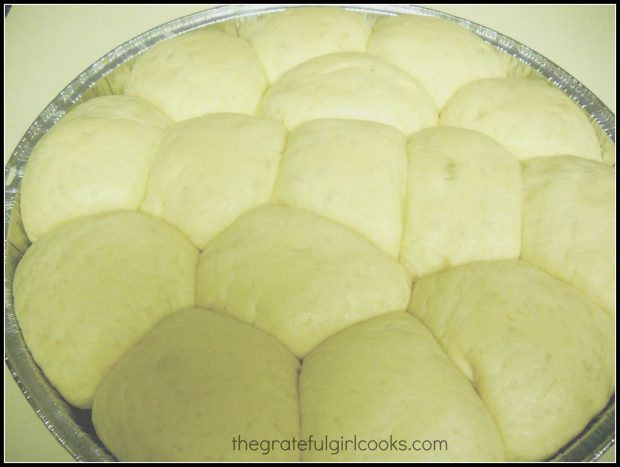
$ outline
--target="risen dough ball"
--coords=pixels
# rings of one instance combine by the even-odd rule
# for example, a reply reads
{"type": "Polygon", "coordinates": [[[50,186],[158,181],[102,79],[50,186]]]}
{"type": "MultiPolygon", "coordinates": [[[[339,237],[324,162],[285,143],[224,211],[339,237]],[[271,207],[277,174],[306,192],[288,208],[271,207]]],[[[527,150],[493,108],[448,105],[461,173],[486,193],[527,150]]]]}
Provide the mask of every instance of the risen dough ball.
{"type": "Polygon", "coordinates": [[[469,128],[489,135],[522,160],[538,156],[548,156],[570,154],[589,159],[601,160],[601,150],[594,128],[582,110],[559,90],[544,82],[518,78],[477,80],[463,87],[448,101],[441,114],[440,124],[469,128]]]}
{"type": "Polygon", "coordinates": [[[519,257],[521,242],[521,170],[517,159],[489,137],[474,131],[450,127],[437,127],[413,134],[408,143],[409,172],[404,231],[400,260],[416,278],[450,267],[473,261],[515,258],[519,257]]]}
{"type": "Polygon", "coordinates": [[[144,195],[150,166],[165,127],[171,123],[168,117],[152,105],[138,98],[123,96],[108,96],[93,99],[77,107],[69,113],[41,139],[31,154],[21,188],[21,206],[23,223],[30,240],[34,242],[53,228],[69,220],[83,216],[116,209],[137,209],[144,195]]]}
{"type": "Polygon", "coordinates": [[[383,18],[376,23],[369,39],[366,51],[381,57],[391,63],[409,72],[421,82],[433,98],[437,107],[441,108],[452,94],[462,86],[472,81],[487,78],[497,78],[506,76],[506,67],[498,51],[471,32],[450,21],[438,18],[408,15],[383,18]]]}
{"type": "Polygon", "coordinates": [[[566,284],[523,262],[511,260],[505,261],[476,263],[452,269],[423,279],[415,285],[409,310],[424,322],[453,360],[474,385],[499,427],[509,459],[526,461],[543,459],[553,454],[582,430],[595,414],[603,409],[614,389],[614,323],[601,308],[566,284]]]}
{"type": "Polygon", "coordinates": [[[269,205],[258,208],[243,215],[206,247],[200,257],[197,274],[197,302],[199,306],[230,314],[269,332],[285,344],[298,356],[303,356],[327,337],[354,323],[388,311],[404,310],[407,306],[410,283],[408,275],[400,264],[355,232],[314,214],[290,207],[269,205]]]}
{"type": "Polygon", "coordinates": [[[525,193],[523,219],[523,249],[522,258],[535,264],[551,274],[573,285],[590,297],[611,314],[615,314],[615,252],[616,248],[615,225],[615,170],[601,163],[570,156],[531,159],[523,163],[525,193]]]}
{"type": "Polygon", "coordinates": [[[307,121],[322,118],[343,118],[372,121],[396,127],[406,134],[437,124],[437,112],[430,96],[412,76],[377,57],[362,53],[347,53],[343,52],[318,57],[302,64],[285,73],[269,90],[262,100],[259,111],[263,115],[281,122],[290,130],[307,121]]]}
{"type": "Polygon", "coordinates": [[[163,130],[172,124],[171,119],[154,105],[140,98],[136,97],[120,95],[109,95],[107,96],[97,97],[81,103],[64,116],[58,125],[62,125],[75,119],[92,118],[98,118],[110,120],[128,120],[146,127],[163,130]]]}
{"type": "Polygon", "coordinates": [[[239,25],[239,36],[248,40],[252,45],[264,67],[270,82],[275,82],[284,72],[305,61],[318,56],[337,52],[364,51],[371,29],[370,23],[362,15],[339,8],[323,7],[319,8],[293,8],[280,13],[270,14],[260,18],[249,18],[239,25]]]}
{"type": "Polygon", "coordinates": [[[166,112],[176,121],[197,117],[206,113],[227,112],[254,114],[258,103],[267,85],[267,80],[261,65],[250,45],[245,41],[224,32],[213,30],[198,30],[165,41],[155,46],[137,58],[125,86],[125,94],[139,96],[153,103],[166,112]]]}
{"type": "Polygon", "coordinates": [[[237,114],[212,114],[177,124],[167,132],[153,165],[142,210],[168,221],[185,232],[194,243],[201,248],[242,213],[258,205],[268,202],[271,197],[277,170],[286,137],[286,130],[278,122],[237,114]]]}
{"type": "Polygon", "coordinates": [[[299,437],[299,423],[297,385],[298,360],[272,336],[227,316],[200,309],[192,309],[179,312],[163,320],[140,341],[137,346],[124,356],[106,377],[96,393],[93,408],[93,421],[98,434],[120,461],[172,462],[205,461],[293,461],[300,459],[298,451],[275,449],[265,456],[261,451],[248,450],[238,441],[291,439],[299,437]]]}
{"type": "Polygon", "coordinates": [[[347,120],[316,120],[301,125],[290,134],[274,191],[273,200],[316,212],[356,230],[392,256],[398,256],[402,231],[402,213],[406,182],[406,169],[405,140],[402,134],[394,128],[370,122],[347,120]]]}
{"type": "Polygon", "coordinates": [[[118,211],[78,219],[67,223],[44,236],[27,251],[16,270],[14,285],[15,310],[26,342],[35,359],[49,380],[70,403],[81,408],[90,408],[95,390],[106,373],[152,326],[170,313],[194,305],[195,269],[199,253],[182,234],[166,223],[136,212],[118,211]]]}
{"type": "Polygon", "coordinates": [[[497,461],[504,459],[504,449],[500,435],[492,419],[471,385],[450,360],[427,329],[416,319],[401,311],[382,315],[349,328],[333,336],[310,353],[304,360],[300,377],[300,403],[302,419],[302,437],[320,440],[327,436],[331,439],[352,439],[356,435],[359,441],[394,440],[405,443],[404,450],[361,450],[366,446],[361,444],[359,450],[344,450],[334,456],[329,449],[303,452],[304,461],[497,461]],[[434,450],[421,450],[421,440],[445,440],[446,445],[437,445],[434,450]]]}

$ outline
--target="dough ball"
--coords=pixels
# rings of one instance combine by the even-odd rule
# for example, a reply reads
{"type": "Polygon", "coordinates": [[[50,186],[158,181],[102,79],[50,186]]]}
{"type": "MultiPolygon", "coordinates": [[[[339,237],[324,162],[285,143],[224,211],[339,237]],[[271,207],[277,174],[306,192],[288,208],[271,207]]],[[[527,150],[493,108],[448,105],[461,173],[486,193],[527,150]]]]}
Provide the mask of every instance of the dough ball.
{"type": "Polygon", "coordinates": [[[290,130],[309,120],[324,118],[341,118],[372,121],[396,127],[406,134],[437,124],[437,112],[430,96],[412,76],[379,58],[363,53],[343,52],[318,57],[302,64],[285,73],[269,90],[262,101],[258,111],[263,115],[281,122],[290,130]]]}
{"type": "Polygon", "coordinates": [[[246,41],[217,30],[198,30],[165,41],[155,46],[136,59],[125,87],[125,94],[141,97],[155,104],[176,121],[197,117],[207,113],[230,112],[237,113],[254,114],[258,103],[268,83],[261,65],[250,45],[246,41]]]}
{"type": "Polygon", "coordinates": [[[139,99],[125,96],[107,96],[93,99],[73,109],[38,142],[29,159],[21,188],[21,205],[23,224],[30,239],[33,243],[53,228],[65,222],[79,217],[117,209],[137,209],[144,196],[149,169],[164,130],[171,122],[165,115],[152,105],[139,99]]]}
{"type": "Polygon", "coordinates": [[[158,321],[169,314],[194,305],[195,275],[198,251],[180,232],[166,223],[137,212],[118,211],[77,219],[53,230],[28,249],[17,268],[14,283],[15,312],[26,342],[34,358],[50,381],[70,404],[82,408],[90,408],[95,390],[108,370],[158,321]]]}
{"type": "Polygon", "coordinates": [[[521,199],[522,195],[521,170],[518,160],[492,139],[478,132],[451,127],[436,127],[413,134],[408,143],[409,174],[405,216],[405,225],[400,260],[416,278],[454,266],[474,261],[516,258],[520,255],[521,239],[521,199]]]}
{"type": "Polygon", "coordinates": [[[197,274],[197,302],[199,306],[227,313],[270,333],[290,348],[300,358],[330,335],[352,324],[382,313],[406,309],[409,297],[410,285],[409,276],[399,263],[366,240],[358,233],[310,212],[285,206],[267,205],[244,214],[205,248],[200,257],[197,274]]]}
{"type": "Polygon", "coordinates": [[[157,217],[161,217],[185,232],[194,243],[201,248],[242,213],[270,200],[277,171],[286,138],[286,130],[278,123],[270,120],[237,114],[212,114],[179,123],[168,131],[156,156],[150,176],[146,196],[142,205],[142,210],[157,217]]]}
{"type": "Polygon", "coordinates": [[[525,192],[523,218],[523,247],[522,258],[535,264],[544,270],[581,290],[611,314],[615,314],[615,252],[616,248],[615,223],[615,174],[613,169],[601,163],[570,156],[531,159],[523,162],[523,173],[525,192]]]}
{"type": "Polygon", "coordinates": [[[64,124],[75,119],[90,118],[98,118],[112,120],[127,120],[151,128],[164,130],[173,123],[169,117],[152,104],[140,98],[131,96],[119,95],[110,95],[94,98],[79,104],[64,116],[58,125],[64,124]]]}
{"type": "Polygon", "coordinates": [[[571,287],[528,264],[517,260],[482,262],[459,267],[423,279],[415,284],[409,311],[421,319],[477,390],[500,429],[509,459],[527,461],[542,460],[552,455],[578,434],[597,413],[604,408],[614,390],[614,324],[602,309],[571,287]]]}
{"type": "Polygon", "coordinates": [[[399,254],[402,231],[402,214],[406,183],[406,168],[405,139],[397,129],[376,123],[351,120],[314,120],[300,126],[290,134],[273,195],[274,201],[316,212],[359,232],[389,254],[395,257],[399,254]]]}
{"type": "Polygon", "coordinates": [[[504,62],[498,51],[486,43],[472,32],[465,29],[450,21],[439,18],[409,15],[382,18],[374,25],[366,51],[376,55],[412,74],[428,90],[438,108],[442,107],[453,93],[465,84],[479,79],[505,77],[507,72],[504,62]]]}
{"type": "Polygon", "coordinates": [[[371,29],[370,22],[362,15],[340,8],[323,7],[293,8],[280,13],[266,15],[262,17],[247,19],[239,25],[239,36],[248,40],[252,45],[264,67],[269,80],[273,83],[286,71],[308,60],[322,55],[339,52],[364,51],[371,29]]]}
{"type": "Polygon", "coordinates": [[[504,448],[497,428],[482,402],[468,381],[450,360],[427,329],[416,319],[402,311],[382,315],[351,327],[333,336],[310,353],[304,360],[300,377],[300,403],[302,418],[302,437],[307,440],[312,435],[316,440],[345,438],[368,442],[368,449],[377,441],[385,440],[383,444],[391,440],[402,449],[362,450],[367,446],[360,443],[358,450],[343,450],[336,455],[326,446],[324,450],[303,452],[304,461],[499,461],[504,459],[504,448]],[[444,440],[446,445],[437,444],[433,450],[421,450],[422,440],[444,440]]]}
{"type": "Polygon", "coordinates": [[[559,90],[544,82],[518,78],[489,79],[472,82],[462,87],[448,102],[441,113],[440,124],[463,127],[479,131],[495,139],[511,152],[521,159],[525,159],[538,156],[548,156],[570,154],[589,159],[601,161],[601,149],[593,126],[580,108],[559,90]]]}
{"type": "Polygon", "coordinates": [[[93,408],[93,421],[98,434],[120,461],[169,462],[206,461],[294,461],[299,459],[299,452],[274,448],[267,456],[260,450],[243,449],[252,440],[273,440],[299,438],[299,425],[297,379],[299,361],[272,336],[229,317],[201,309],[190,309],[176,313],[160,322],[110,371],[96,393],[93,408]]]}

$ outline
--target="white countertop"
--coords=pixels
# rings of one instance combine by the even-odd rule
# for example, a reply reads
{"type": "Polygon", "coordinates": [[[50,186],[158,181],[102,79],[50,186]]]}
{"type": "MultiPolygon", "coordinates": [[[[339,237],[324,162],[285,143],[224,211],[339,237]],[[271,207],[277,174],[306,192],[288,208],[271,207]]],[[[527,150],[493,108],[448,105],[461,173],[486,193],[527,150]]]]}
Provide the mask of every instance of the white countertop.
{"type": "MultiPolygon", "coordinates": [[[[14,5],[5,20],[5,127],[4,158],[5,164],[19,140],[44,107],[74,78],[99,58],[117,46],[145,31],[170,20],[214,6],[210,4],[191,5],[43,6],[14,5]]],[[[525,44],[561,66],[596,94],[615,113],[615,5],[593,6],[453,5],[424,5],[456,15],[492,28],[525,44]]],[[[72,461],[71,457],[47,430],[21,393],[5,366],[5,461],[72,461]]],[[[615,461],[615,446],[602,459],[615,461]]]]}

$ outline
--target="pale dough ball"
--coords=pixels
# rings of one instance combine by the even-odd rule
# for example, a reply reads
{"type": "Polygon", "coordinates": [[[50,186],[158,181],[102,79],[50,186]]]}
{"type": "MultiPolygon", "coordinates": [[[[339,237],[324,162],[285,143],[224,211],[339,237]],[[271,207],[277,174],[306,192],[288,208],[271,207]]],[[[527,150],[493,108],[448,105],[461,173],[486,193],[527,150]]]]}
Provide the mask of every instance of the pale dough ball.
{"type": "Polygon", "coordinates": [[[362,15],[339,8],[322,7],[318,8],[294,8],[278,13],[256,18],[247,19],[238,26],[239,36],[248,40],[252,45],[263,65],[269,79],[273,83],[285,72],[301,63],[318,56],[337,52],[364,51],[371,31],[370,22],[362,15]]]}
{"type": "Polygon", "coordinates": [[[107,96],[97,97],[81,103],[66,114],[58,124],[61,125],[78,118],[88,118],[117,119],[128,120],[147,127],[164,130],[173,123],[169,117],[152,104],[140,98],[131,96],[119,95],[109,95],[107,96]]]}
{"type": "Polygon", "coordinates": [[[263,455],[264,443],[255,451],[246,448],[251,440],[275,440],[299,438],[297,375],[300,361],[272,336],[229,317],[198,308],[178,312],[160,322],[130,351],[122,358],[106,377],[96,393],[93,408],[93,419],[97,434],[120,461],[171,462],[210,461],[299,461],[299,451],[276,448],[263,455]]]}
{"type": "Polygon", "coordinates": [[[498,78],[506,76],[506,67],[498,51],[486,43],[472,32],[465,29],[450,21],[438,18],[409,15],[382,18],[375,24],[366,49],[368,53],[374,54],[407,71],[417,78],[432,96],[437,107],[441,109],[451,95],[462,86],[472,81],[487,78],[498,78]]]}
{"type": "Polygon", "coordinates": [[[302,421],[302,438],[307,439],[311,436],[318,441],[327,436],[331,439],[354,439],[368,441],[393,440],[407,450],[361,450],[366,446],[361,444],[359,450],[343,450],[336,455],[326,448],[320,451],[306,451],[301,454],[306,461],[500,461],[504,459],[504,448],[497,428],[482,402],[470,384],[446,355],[432,335],[418,320],[403,312],[395,312],[382,315],[351,327],[333,336],[315,349],[304,359],[300,376],[300,402],[302,421]],[[433,450],[421,450],[421,440],[445,440],[445,445],[438,444],[433,450]]]}
{"type": "Polygon", "coordinates": [[[274,190],[274,201],[313,211],[356,230],[392,256],[398,256],[402,232],[402,214],[406,183],[406,169],[405,138],[397,129],[376,123],[351,120],[315,120],[298,126],[289,136],[274,190]]]}
{"type": "Polygon", "coordinates": [[[421,319],[477,390],[500,429],[509,459],[527,461],[542,460],[552,455],[579,433],[596,414],[604,408],[614,390],[614,323],[602,309],[571,287],[528,264],[517,260],[473,263],[424,278],[415,284],[409,311],[421,319]]]}
{"type": "Polygon", "coordinates": [[[385,312],[403,310],[407,307],[410,284],[409,276],[401,265],[354,231],[307,211],[285,206],[267,205],[244,214],[205,248],[200,257],[197,274],[197,302],[199,306],[230,314],[274,335],[298,356],[303,356],[327,337],[352,324],[385,312]]]}
{"type": "Polygon", "coordinates": [[[478,132],[451,127],[436,127],[413,134],[408,143],[408,189],[405,207],[405,223],[400,260],[416,278],[471,261],[518,258],[521,246],[521,199],[522,195],[521,170],[518,160],[492,139],[478,132]]]}
{"type": "Polygon", "coordinates": [[[250,45],[244,40],[227,33],[215,30],[198,30],[165,41],[155,46],[136,59],[125,87],[125,94],[139,96],[155,104],[176,121],[197,117],[207,113],[228,112],[254,114],[258,103],[268,83],[261,65],[250,45]]]}
{"type": "Polygon", "coordinates": [[[571,156],[537,158],[524,161],[523,166],[524,189],[523,236],[522,258],[533,263],[549,273],[576,287],[590,297],[611,314],[615,314],[615,256],[616,246],[615,223],[615,174],[613,169],[601,163],[571,156]]]}
{"type": "Polygon", "coordinates": [[[141,208],[145,212],[163,218],[183,231],[200,248],[244,212],[270,200],[277,171],[286,138],[286,130],[278,123],[270,120],[237,114],[213,114],[175,124],[166,134],[154,162],[147,188],[147,193],[141,208]]]}
{"type": "Polygon", "coordinates": [[[14,286],[15,311],[26,342],[34,358],[49,380],[70,404],[82,408],[90,408],[95,390],[108,370],[159,320],[171,313],[194,305],[195,275],[198,251],[180,232],[166,223],[137,212],[117,211],[73,220],[50,232],[27,250],[16,270],[14,286]]]}
{"type": "Polygon", "coordinates": [[[480,131],[495,139],[511,152],[521,159],[525,159],[538,156],[548,156],[568,154],[601,161],[601,149],[594,128],[583,111],[559,90],[544,82],[518,78],[480,80],[465,85],[451,97],[441,113],[440,124],[462,127],[480,131]]]}
{"type": "Polygon", "coordinates": [[[164,130],[171,122],[168,117],[151,104],[134,97],[120,96],[107,96],[93,99],[72,110],[38,142],[29,159],[21,187],[21,208],[23,223],[30,240],[34,242],[53,228],[65,222],[79,217],[117,209],[137,209],[144,196],[150,167],[164,130]]]}
{"type": "Polygon", "coordinates": [[[396,127],[406,134],[437,124],[437,111],[431,98],[421,85],[408,73],[376,57],[363,53],[343,52],[323,56],[307,61],[285,73],[269,90],[264,97],[259,107],[259,113],[265,116],[281,122],[290,130],[307,121],[322,118],[338,118],[373,121],[396,127]]]}

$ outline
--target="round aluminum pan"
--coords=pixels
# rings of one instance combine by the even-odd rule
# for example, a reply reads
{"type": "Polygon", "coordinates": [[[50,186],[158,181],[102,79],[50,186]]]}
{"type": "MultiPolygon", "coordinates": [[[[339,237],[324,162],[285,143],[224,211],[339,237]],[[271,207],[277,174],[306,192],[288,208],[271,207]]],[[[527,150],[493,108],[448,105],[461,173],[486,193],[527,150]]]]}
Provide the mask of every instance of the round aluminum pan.
{"type": "MultiPolygon", "coordinates": [[[[92,65],[61,91],[41,113],[20,141],[5,168],[5,361],[23,393],[43,422],[65,448],[79,461],[111,461],[115,460],[98,439],[90,419],[90,411],[76,409],[65,402],[48,382],[34,361],[25,343],[14,313],[12,289],[14,272],[29,243],[20,218],[19,191],[26,163],[32,150],[42,135],[55,125],[62,116],[77,104],[99,95],[120,94],[133,58],[162,40],[202,27],[221,27],[220,23],[260,14],[267,14],[302,5],[277,4],[273,5],[230,5],[207,10],[172,21],[136,37],[110,52],[92,65]]],[[[387,15],[413,14],[445,18],[467,28],[510,56],[514,74],[550,81],[578,103],[591,118],[597,129],[604,153],[604,161],[611,165],[615,163],[615,116],[594,94],[568,73],[544,57],[520,43],[491,29],[451,15],[420,7],[401,5],[335,5],[366,14],[382,16],[387,15]]],[[[596,461],[615,441],[615,396],[606,407],[582,432],[549,460],[554,461],[596,461]]]]}

